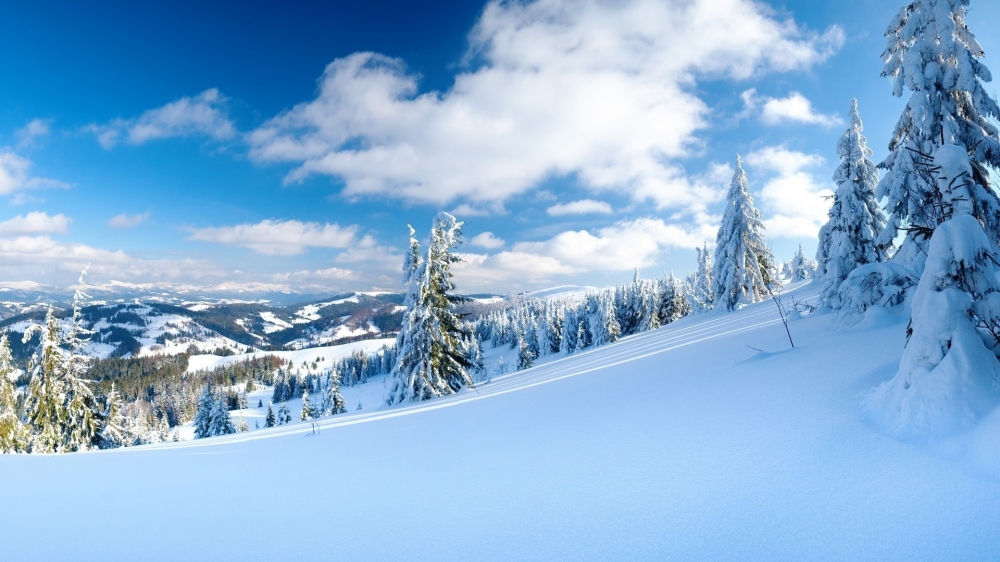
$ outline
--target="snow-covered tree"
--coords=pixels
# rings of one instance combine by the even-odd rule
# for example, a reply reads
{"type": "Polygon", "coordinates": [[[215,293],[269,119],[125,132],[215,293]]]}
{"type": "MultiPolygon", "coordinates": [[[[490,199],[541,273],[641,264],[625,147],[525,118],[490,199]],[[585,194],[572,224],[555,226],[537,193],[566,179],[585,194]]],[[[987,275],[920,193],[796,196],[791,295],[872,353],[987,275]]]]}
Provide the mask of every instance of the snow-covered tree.
{"type": "MultiPolygon", "coordinates": [[[[24,409],[24,418],[31,431],[30,452],[52,453],[61,451],[63,440],[63,425],[67,417],[64,407],[61,371],[63,367],[63,357],[59,347],[60,339],[59,326],[51,305],[47,312],[44,324],[39,330],[41,334],[40,344],[31,359],[29,366],[31,378],[28,386],[24,409]]],[[[33,334],[33,330],[27,330],[24,335],[26,342],[33,334]]]]}
{"type": "Polygon", "coordinates": [[[715,303],[729,310],[735,309],[738,304],[756,302],[766,298],[776,281],[776,268],[773,256],[764,239],[764,227],[750,191],[747,178],[738,155],[735,164],[736,168],[727,198],[727,202],[717,240],[712,278],[715,303]]]}
{"type": "Polygon", "coordinates": [[[7,334],[3,334],[0,338],[0,453],[24,452],[27,446],[29,435],[27,429],[21,420],[16,390],[12,378],[18,375],[14,365],[7,334]]]}
{"type": "Polygon", "coordinates": [[[311,419],[313,417],[313,413],[312,406],[309,400],[309,393],[306,389],[303,394],[303,398],[302,407],[300,413],[300,420],[303,421],[311,419]]]}
{"type": "Polygon", "coordinates": [[[523,338],[518,338],[518,359],[517,370],[524,370],[529,368],[534,364],[535,357],[527,343],[523,338]]]}
{"type": "Polygon", "coordinates": [[[340,380],[340,375],[337,370],[331,371],[326,389],[326,415],[333,415],[346,413],[346,404],[339,390],[340,380]]]}
{"type": "Polygon", "coordinates": [[[942,206],[941,223],[937,225],[930,239],[925,267],[912,299],[910,334],[896,376],[878,387],[868,396],[867,407],[888,432],[905,437],[944,433],[969,425],[993,409],[1000,400],[1000,364],[995,353],[984,344],[985,339],[995,349],[1000,349],[1000,283],[995,272],[996,252],[981,223],[973,216],[974,200],[969,193],[976,179],[965,146],[945,145],[935,150],[933,174],[925,174],[936,179],[942,206]]]}
{"type": "Polygon", "coordinates": [[[461,259],[453,252],[461,242],[461,223],[448,213],[441,213],[435,218],[424,258],[420,259],[419,246],[411,226],[410,249],[404,261],[404,282],[408,288],[405,303],[406,308],[397,342],[398,358],[391,375],[392,383],[386,401],[390,404],[427,399],[455,392],[472,384],[466,352],[463,348],[466,334],[453,308],[458,299],[451,294],[455,287],[452,280],[451,265],[461,259]]]}
{"type": "Polygon", "coordinates": [[[840,306],[837,296],[840,285],[854,269],[864,264],[884,262],[887,258],[885,247],[877,244],[876,239],[886,226],[885,216],[879,207],[874,193],[878,183],[878,173],[875,165],[869,158],[872,153],[863,134],[863,127],[855,98],[849,111],[849,127],[837,142],[837,150],[840,160],[833,177],[837,187],[829,214],[829,219],[822,232],[820,248],[817,253],[818,269],[825,277],[822,300],[837,310],[840,306]]]}
{"type": "Polygon", "coordinates": [[[709,310],[713,307],[715,300],[713,274],[712,256],[706,242],[702,248],[696,248],[698,267],[694,277],[693,294],[694,305],[699,313],[709,310]]]}
{"type": "Polygon", "coordinates": [[[279,408],[278,415],[278,425],[286,424],[291,422],[291,416],[286,404],[283,402],[279,408]]]}
{"type": "Polygon", "coordinates": [[[795,255],[788,265],[789,273],[788,271],[789,278],[793,281],[801,281],[810,278],[815,274],[816,268],[816,263],[805,257],[802,245],[800,243],[795,255]]]}
{"type": "Polygon", "coordinates": [[[988,168],[1000,166],[1000,135],[990,120],[1000,119],[1000,108],[984,89],[982,83],[991,81],[991,73],[981,61],[984,52],[964,21],[970,0],[913,0],[903,7],[891,21],[885,33],[888,39],[882,75],[893,80],[893,95],[901,97],[906,89],[910,91],[910,98],[893,132],[889,146],[890,153],[880,167],[887,170],[876,191],[876,198],[887,198],[888,223],[875,242],[886,248],[902,228],[908,231],[902,245],[892,259],[919,275],[923,268],[928,237],[942,217],[942,195],[937,184],[919,172],[919,158],[930,158],[941,145],[958,145],[971,156],[971,174],[969,190],[973,216],[983,224],[987,235],[995,244],[1000,242],[1000,199],[989,187],[988,168]]]}
{"type": "Polygon", "coordinates": [[[274,427],[277,423],[277,419],[274,412],[273,407],[273,403],[269,401],[268,408],[265,420],[265,427],[274,427]]]}
{"type": "Polygon", "coordinates": [[[206,385],[199,398],[198,409],[194,422],[195,438],[202,438],[235,433],[236,429],[230,419],[228,410],[225,404],[225,399],[217,394],[210,385],[206,385]]]}

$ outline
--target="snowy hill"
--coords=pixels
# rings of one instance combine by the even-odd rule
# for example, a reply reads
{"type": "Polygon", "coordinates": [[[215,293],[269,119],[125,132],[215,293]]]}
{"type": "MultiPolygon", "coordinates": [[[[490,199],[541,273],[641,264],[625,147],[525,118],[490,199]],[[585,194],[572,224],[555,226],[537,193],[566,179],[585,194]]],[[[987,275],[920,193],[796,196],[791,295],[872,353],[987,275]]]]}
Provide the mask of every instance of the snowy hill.
{"type": "MultiPolygon", "coordinates": [[[[857,413],[862,394],[895,374],[903,347],[908,312],[873,309],[859,325],[843,328],[831,314],[815,314],[790,322],[796,347],[792,350],[772,304],[765,301],[730,314],[700,314],[617,343],[546,362],[449,397],[413,405],[323,418],[315,429],[303,423],[211,439],[65,455],[3,455],[0,471],[13,484],[0,493],[4,503],[22,508],[0,512],[9,559],[145,560],[206,559],[274,560],[276,552],[297,559],[400,560],[994,560],[1000,539],[1000,413],[995,412],[970,430],[935,442],[903,443],[879,433],[857,413]],[[60,528],[60,541],[45,540],[51,528],[60,528]]],[[[817,287],[809,285],[792,292],[797,299],[814,298],[817,287]]]]}
{"type": "MultiPolygon", "coordinates": [[[[288,306],[275,306],[259,302],[185,302],[174,304],[136,300],[131,302],[100,302],[82,309],[89,328],[95,332],[84,353],[96,358],[115,356],[175,355],[186,352],[200,353],[213,352],[237,353],[249,349],[302,349],[364,339],[381,338],[398,330],[402,296],[392,293],[349,293],[329,299],[288,306]]],[[[0,327],[14,333],[14,355],[23,361],[30,348],[20,344],[20,335],[44,318],[47,305],[10,302],[0,303],[0,312],[8,311],[7,317],[0,322],[0,327]]]]}

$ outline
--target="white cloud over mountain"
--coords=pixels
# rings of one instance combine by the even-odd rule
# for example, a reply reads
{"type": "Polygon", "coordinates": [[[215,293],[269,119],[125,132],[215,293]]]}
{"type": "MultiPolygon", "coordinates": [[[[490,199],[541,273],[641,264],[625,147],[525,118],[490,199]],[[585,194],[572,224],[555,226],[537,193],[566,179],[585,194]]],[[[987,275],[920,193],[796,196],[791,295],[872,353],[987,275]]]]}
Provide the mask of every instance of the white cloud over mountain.
{"type": "Polygon", "coordinates": [[[264,220],[258,223],[218,227],[192,228],[187,239],[248,248],[262,254],[283,255],[299,254],[311,247],[345,249],[351,247],[358,229],[357,226],[342,227],[337,224],[309,222],[303,222],[295,220],[264,220]]]}
{"type": "Polygon", "coordinates": [[[469,70],[458,74],[450,91],[419,93],[418,79],[401,60],[374,53],[358,53],[332,61],[319,81],[319,96],[274,117],[248,136],[252,158],[260,163],[287,162],[296,165],[285,181],[296,182],[317,174],[343,178],[345,196],[382,196],[440,205],[457,200],[483,204],[499,202],[530,189],[548,177],[573,174],[588,189],[623,191],[636,201],[651,201],[660,209],[703,214],[712,197],[675,162],[698,145],[697,133],[705,127],[708,107],[693,88],[701,79],[743,79],[766,72],[806,69],[830,56],[843,42],[843,32],[835,26],[821,35],[775,17],[768,7],[749,0],[639,1],[612,3],[583,0],[542,0],[530,3],[490,2],[470,35],[469,70]]]}

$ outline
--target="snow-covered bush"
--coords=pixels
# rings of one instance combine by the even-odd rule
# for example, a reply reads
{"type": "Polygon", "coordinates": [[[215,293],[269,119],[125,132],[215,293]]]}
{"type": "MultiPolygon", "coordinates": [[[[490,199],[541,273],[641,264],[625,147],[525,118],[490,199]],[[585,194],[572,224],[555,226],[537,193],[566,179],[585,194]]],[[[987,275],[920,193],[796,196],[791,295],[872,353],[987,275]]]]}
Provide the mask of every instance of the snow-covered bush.
{"type": "Polygon", "coordinates": [[[917,284],[918,278],[906,268],[894,263],[885,262],[865,264],[854,269],[840,285],[836,294],[830,298],[829,303],[835,309],[846,319],[856,318],[872,306],[891,307],[902,304],[905,299],[907,289],[917,284]]]}

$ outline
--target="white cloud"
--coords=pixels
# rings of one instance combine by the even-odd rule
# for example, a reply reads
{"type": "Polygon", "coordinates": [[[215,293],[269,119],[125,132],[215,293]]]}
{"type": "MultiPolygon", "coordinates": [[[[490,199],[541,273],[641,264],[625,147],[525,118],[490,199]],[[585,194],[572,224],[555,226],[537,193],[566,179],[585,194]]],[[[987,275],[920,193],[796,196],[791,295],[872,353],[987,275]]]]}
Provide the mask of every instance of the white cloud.
{"type": "Polygon", "coordinates": [[[184,97],[155,109],[148,110],[138,117],[130,119],[115,119],[105,125],[91,124],[85,129],[95,135],[102,147],[108,149],[116,145],[123,139],[132,144],[142,144],[151,140],[199,135],[205,135],[217,140],[225,140],[234,137],[236,133],[235,127],[228,117],[225,108],[226,98],[215,88],[205,91],[194,97],[184,97]]]}
{"type": "Polygon", "coordinates": [[[746,163],[760,170],[774,174],[761,188],[761,205],[769,216],[764,222],[769,237],[815,237],[820,227],[826,222],[830,203],[825,197],[833,194],[828,186],[817,182],[813,175],[807,171],[824,163],[823,157],[790,150],[780,146],[768,146],[747,155],[745,159],[746,163]]]}
{"type": "Polygon", "coordinates": [[[42,188],[69,188],[68,184],[55,180],[30,176],[29,172],[32,165],[30,160],[6,148],[0,150],[0,195],[10,195],[20,190],[42,188]]]}
{"type": "Polygon", "coordinates": [[[715,238],[717,226],[708,223],[690,227],[669,224],[658,218],[639,218],[592,231],[565,231],[545,241],[515,243],[511,250],[489,254],[463,253],[464,262],[454,265],[456,280],[465,290],[491,289],[503,291],[505,282],[516,282],[523,286],[549,283],[560,277],[593,272],[629,271],[635,268],[644,268],[655,264],[666,250],[673,248],[695,248],[715,238]]]}
{"type": "Polygon", "coordinates": [[[491,232],[487,231],[473,237],[470,241],[470,245],[490,249],[496,249],[505,245],[505,241],[497,237],[491,232]]]}
{"type": "Polygon", "coordinates": [[[200,228],[192,229],[188,240],[196,240],[248,248],[262,254],[283,255],[292,255],[301,253],[310,247],[333,248],[349,248],[354,241],[358,226],[342,227],[336,224],[308,222],[302,222],[295,220],[264,220],[255,224],[242,224],[233,226],[200,228]]]}
{"type": "Polygon", "coordinates": [[[794,122],[819,125],[829,127],[840,125],[844,123],[843,119],[837,114],[826,115],[818,113],[814,110],[811,101],[799,92],[793,91],[786,98],[776,98],[764,96],[758,96],[755,89],[750,89],[740,94],[745,106],[742,116],[748,115],[760,108],[760,118],[766,125],[777,125],[789,122],[794,122]]]}
{"type": "Polygon", "coordinates": [[[72,219],[62,214],[51,216],[44,212],[30,212],[25,215],[19,215],[0,223],[0,236],[5,237],[28,234],[65,233],[72,219]]]}
{"type": "Polygon", "coordinates": [[[563,204],[557,204],[549,207],[546,211],[550,216],[593,214],[610,214],[614,212],[611,207],[607,202],[585,199],[563,204]]]}
{"type": "Polygon", "coordinates": [[[107,223],[109,227],[121,229],[126,228],[131,228],[139,225],[145,222],[150,218],[151,214],[149,211],[137,214],[129,214],[123,213],[110,218],[107,223]]]}
{"type": "Polygon", "coordinates": [[[707,105],[696,95],[695,83],[703,77],[743,79],[759,73],[805,69],[831,55],[843,42],[843,32],[835,26],[821,36],[803,29],[790,20],[777,20],[765,5],[749,0],[638,1],[625,3],[590,0],[541,0],[534,2],[489,2],[470,36],[469,58],[483,64],[458,75],[450,91],[419,93],[417,79],[400,60],[373,53],[357,53],[331,62],[320,79],[318,96],[271,119],[247,137],[256,162],[291,162],[297,166],[285,179],[293,183],[316,173],[344,178],[343,196],[385,195],[441,205],[463,199],[473,203],[501,202],[553,176],[572,174],[593,190],[626,190],[636,201],[651,200],[659,207],[704,213],[706,200],[703,186],[686,178],[683,170],[670,160],[687,155],[706,124],[707,105]]]}
{"type": "Polygon", "coordinates": [[[15,134],[18,139],[18,146],[26,147],[34,145],[38,139],[48,136],[50,132],[49,120],[45,120],[36,118],[32,120],[22,128],[17,130],[15,134]]]}

